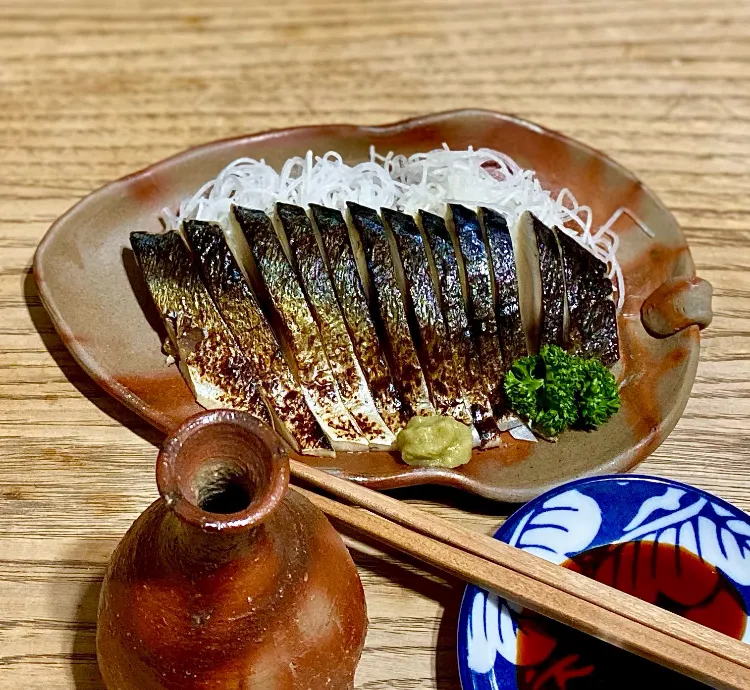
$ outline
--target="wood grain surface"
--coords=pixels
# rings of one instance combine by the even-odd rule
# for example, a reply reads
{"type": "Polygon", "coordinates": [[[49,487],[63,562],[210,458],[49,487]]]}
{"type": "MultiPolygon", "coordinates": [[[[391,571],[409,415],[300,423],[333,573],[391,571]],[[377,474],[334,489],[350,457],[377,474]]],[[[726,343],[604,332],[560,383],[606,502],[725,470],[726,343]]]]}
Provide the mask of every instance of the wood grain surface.
{"type": "MultiPolygon", "coordinates": [[[[750,2],[746,0],[523,0],[349,0],[206,3],[193,0],[152,2],[0,0],[0,690],[39,688],[103,690],[95,662],[95,616],[100,580],[109,554],[130,523],[156,496],[153,468],[159,435],[97,388],[80,370],[56,335],[36,293],[30,268],[34,248],[52,221],[82,196],[104,183],[196,143],[274,127],[329,122],[380,123],[437,110],[476,106],[514,113],[559,130],[604,150],[639,175],[676,215],[689,239],[699,274],[715,286],[715,321],[703,334],[701,361],[692,397],[674,433],[639,470],[692,483],[750,509],[750,459],[746,458],[750,409],[750,2]]],[[[360,690],[459,690],[454,634],[462,584],[357,542],[354,554],[366,588],[371,626],[356,685],[360,690]]],[[[476,530],[491,531],[513,508],[444,489],[422,488],[395,494],[476,530]]]]}

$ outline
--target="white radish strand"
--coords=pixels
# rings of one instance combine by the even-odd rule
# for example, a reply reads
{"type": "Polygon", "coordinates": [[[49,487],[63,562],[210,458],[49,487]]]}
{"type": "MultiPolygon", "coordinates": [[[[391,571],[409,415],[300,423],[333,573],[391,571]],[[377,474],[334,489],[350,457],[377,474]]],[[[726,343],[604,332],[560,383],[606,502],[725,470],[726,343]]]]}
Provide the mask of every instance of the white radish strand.
{"type": "Polygon", "coordinates": [[[592,234],[593,216],[589,206],[580,206],[569,189],[562,189],[555,198],[543,188],[534,171],[521,168],[512,158],[500,152],[484,148],[452,151],[445,144],[442,149],[405,156],[392,154],[380,155],[371,147],[369,160],[350,167],[334,150],[317,157],[309,150],[305,156],[288,159],[279,173],[263,160],[240,158],[227,165],[215,179],[206,183],[190,198],[183,200],[176,213],[166,207],[161,214],[166,228],[178,230],[183,220],[194,219],[225,223],[233,204],[270,211],[278,201],[307,207],[311,203],[344,210],[348,200],[376,209],[386,207],[412,214],[422,210],[444,215],[447,203],[458,203],[473,207],[480,205],[500,211],[513,225],[524,211],[530,211],[544,223],[566,233],[607,265],[618,294],[618,307],[622,307],[624,299],[624,279],[616,255],[619,239],[611,228],[621,215],[627,214],[649,235],[654,236],[628,209],[619,208],[605,224],[592,234]]]}

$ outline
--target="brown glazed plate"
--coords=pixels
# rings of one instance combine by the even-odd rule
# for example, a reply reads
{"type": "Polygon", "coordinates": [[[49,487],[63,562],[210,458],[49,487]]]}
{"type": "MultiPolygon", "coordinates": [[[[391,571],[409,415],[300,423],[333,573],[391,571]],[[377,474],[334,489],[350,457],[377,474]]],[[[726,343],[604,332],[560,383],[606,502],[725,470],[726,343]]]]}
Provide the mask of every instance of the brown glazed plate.
{"type": "Polygon", "coordinates": [[[370,144],[380,152],[410,153],[438,148],[445,142],[452,148],[489,147],[506,152],[522,166],[535,170],[544,187],[555,193],[566,186],[582,204],[592,207],[595,225],[605,223],[616,210],[625,207],[654,235],[650,236],[626,213],[613,225],[620,238],[619,259],[624,271],[626,297],[620,317],[621,358],[617,372],[622,384],[623,409],[596,432],[566,431],[557,443],[516,441],[507,434],[503,447],[475,453],[470,463],[456,470],[411,468],[389,453],[340,453],[334,458],[305,457],[305,461],[380,490],[419,484],[447,484],[502,501],[523,502],[563,482],[589,475],[627,471],[653,451],[674,428],[689,397],[699,357],[699,329],[710,322],[711,286],[697,278],[687,243],[674,217],[642,183],[612,160],[585,145],[514,117],[481,110],[462,110],[422,117],[384,126],[327,125],[287,129],[216,142],[194,148],[110,184],[89,195],[54,223],[38,247],[33,265],[40,296],[65,344],[88,374],[110,394],[166,433],[200,410],[175,366],[168,366],[161,348],[162,328],[129,249],[130,231],[160,231],[159,213],[164,206],[175,207],[236,157],[249,156],[279,167],[288,157],[337,150],[349,163],[368,159],[370,144]]]}

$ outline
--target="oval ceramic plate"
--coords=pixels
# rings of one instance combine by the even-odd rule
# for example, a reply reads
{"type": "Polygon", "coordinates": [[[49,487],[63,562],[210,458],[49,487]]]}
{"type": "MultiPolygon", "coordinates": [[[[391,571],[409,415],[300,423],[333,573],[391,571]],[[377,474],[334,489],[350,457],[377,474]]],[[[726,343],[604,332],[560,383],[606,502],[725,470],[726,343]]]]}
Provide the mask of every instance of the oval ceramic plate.
{"type": "Polygon", "coordinates": [[[622,206],[636,215],[654,236],[650,237],[625,214],[613,225],[621,240],[620,259],[624,271],[627,296],[620,320],[623,410],[599,432],[566,432],[557,444],[514,441],[508,434],[503,448],[475,453],[471,463],[457,470],[409,468],[390,453],[339,454],[335,459],[304,458],[311,463],[379,489],[426,483],[451,484],[498,500],[523,501],[565,481],[589,474],[627,470],[656,448],[676,424],[688,399],[697,366],[699,347],[698,329],[680,302],[687,288],[696,286],[693,263],[685,240],[674,218],[648,190],[623,168],[601,154],[577,142],[518,119],[489,112],[470,110],[434,115],[382,127],[324,126],[290,129],[212,143],[188,151],[104,187],[80,202],[54,224],[39,246],[33,266],[39,292],[57,330],[82,367],[111,394],[166,433],[200,410],[175,366],[167,366],[161,350],[162,329],[129,249],[129,233],[135,230],[160,231],[158,215],[164,206],[174,207],[234,159],[243,156],[262,158],[278,168],[290,156],[338,150],[348,163],[368,159],[371,144],[381,151],[408,154],[440,147],[445,141],[451,148],[490,147],[504,151],[525,167],[535,169],[544,186],[554,192],[567,185],[581,203],[591,206],[596,222],[603,223],[622,206]],[[649,296],[664,284],[652,309],[658,328],[680,331],[666,338],[651,337],[642,325],[641,308],[649,296]]]}
{"type": "MultiPolygon", "coordinates": [[[[750,521],[744,512],[703,491],[669,480],[630,475],[579,480],[565,485],[537,498],[512,515],[495,534],[495,538],[558,564],[575,561],[579,570],[611,585],[750,643],[747,612],[750,601],[750,521]]],[[[645,687],[704,687],[668,672],[562,626],[534,617],[492,594],[471,586],[466,589],[459,618],[458,647],[460,674],[463,690],[580,690],[587,688],[632,688],[637,680],[645,687]]]]}

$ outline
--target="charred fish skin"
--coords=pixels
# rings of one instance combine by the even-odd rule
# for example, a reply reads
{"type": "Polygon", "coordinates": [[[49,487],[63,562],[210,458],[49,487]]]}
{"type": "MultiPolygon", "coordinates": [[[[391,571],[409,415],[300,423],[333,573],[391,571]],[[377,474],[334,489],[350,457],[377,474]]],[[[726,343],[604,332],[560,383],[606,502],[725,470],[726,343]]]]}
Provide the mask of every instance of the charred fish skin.
{"type": "Polygon", "coordinates": [[[540,346],[547,344],[565,347],[566,336],[565,331],[565,300],[564,281],[562,257],[557,239],[557,233],[542,223],[539,219],[532,215],[533,225],[539,252],[539,261],[542,283],[542,304],[540,346]]]}
{"type": "Polygon", "coordinates": [[[198,403],[207,408],[227,407],[246,411],[270,425],[272,420],[253,376],[252,368],[223,321],[202,281],[183,240],[176,232],[157,234],[133,232],[130,236],[131,245],[153,300],[159,311],[170,338],[177,351],[180,370],[194,394],[198,403]]]}
{"type": "Polygon", "coordinates": [[[605,366],[610,366],[620,359],[617,320],[617,309],[612,297],[613,290],[612,283],[607,274],[606,264],[593,255],[572,238],[561,232],[558,237],[562,251],[566,291],[569,314],[569,328],[568,347],[573,354],[599,358],[605,366]]]}
{"type": "Polygon", "coordinates": [[[299,385],[294,378],[271,327],[261,309],[255,296],[230,250],[221,227],[217,223],[189,220],[183,223],[183,230],[196,257],[204,282],[221,314],[252,367],[273,412],[295,447],[304,454],[332,455],[330,443],[308,406],[299,385]]]}
{"type": "Polygon", "coordinates": [[[302,207],[280,203],[276,207],[278,216],[289,242],[293,259],[316,320],[332,371],[335,377],[342,400],[365,438],[373,449],[390,449],[395,438],[378,413],[359,363],[330,278],[310,220],[302,207]]]}
{"type": "Polygon", "coordinates": [[[495,291],[495,310],[500,338],[501,349],[506,370],[516,360],[529,354],[521,317],[518,278],[510,230],[506,220],[499,212],[481,206],[480,215],[489,247],[495,291]]]}
{"type": "MultiPolygon", "coordinates": [[[[498,418],[507,418],[502,388],[504,366],[493,300],[489,259],[478,217],[475,212],[461,205],[448,204],[465,268],[468,290],[468,309],[469,321],[473,337],[476,342],[483,374],[489,390],[489,396],[494,411],[498,418]]],[[[498,423],[502,431],[504,426],[510,428],[504,419],[498,423]]]]}
{"type": "Polygon", "coordinates": [[[448,340],[453,352],[454,362],[459,379],[463,384],[464,395],[469,407],[474,425],[479,435],[481,448],[495,447],[501,443],[500,431],[495,420],[482,374],[479,356],[473,341],[462,290],[458,264],[452,240],[443,218],[431,213],[420,211],[420,222],[430,247],[435,264],[440,289],[441,305],[446,324],[448,340]]]}
{"type": "Polygon", "coordinates": [[[420,335],[421,364],[425,374],[433,403],[439,413],[451,416],[470,427],[472,422],[468,409],[463,397],[450,349],[446,348],[447,332],[438,297],[431,276],[427,253],[422,235],[413,217],[384,207],[380,213],[385,226],[394,236],[404,273],[405,282],[410,298],[411,306],[420,335]]]}
{"type": "Polygon", "coordinates": [[[248,243],[256,265],[272,301],[274,309],[280,314],[285,325],[287,338],[297,363],[298,373],[308,405],[331,442],[334,450],[365,450],[368,445],[340,399],[334,378],[327,360],[318,329],[301,286],[277,236],[270,218],[262,211],[233,206],[232,211],[237,222],[248,243]]]}
{"type": "Polygon", "coordinates": [[[391,361],[396,379],[402,393],[402,398],[411,415],[431,415],[436,413],[430,400],[426,382],[409,329],[403,297],[398,285],[393,261],[385,230],[376,211],[352,202],[347,202],[353,225],[362,240],[368,271],[373,284],[376,305],[392,354],[391,361]]]}
{"type": "Polygon", "coordinates": [[[343,215],[339,210],[310,204],[311,213],[322,240],[335,291],[357,355],[379,413],[391,432],[395,434],[406,425],[408,418],[393,379],[370,312],[368,301],[361,282],[349,236],[349,230],[343,215]]]}

